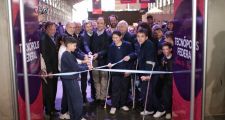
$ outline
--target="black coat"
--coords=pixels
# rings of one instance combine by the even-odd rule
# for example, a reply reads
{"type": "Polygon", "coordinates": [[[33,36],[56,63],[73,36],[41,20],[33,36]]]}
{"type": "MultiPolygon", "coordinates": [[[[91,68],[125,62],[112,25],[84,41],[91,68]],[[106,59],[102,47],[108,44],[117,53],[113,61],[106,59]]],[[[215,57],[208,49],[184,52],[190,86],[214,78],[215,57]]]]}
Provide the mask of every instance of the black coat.
{"type": "MultiPolygon", "coordinates": [[[[169,58],[169,59],[164,56],[163,57],[161,60],[160,69],[162,71],[166,71],[171,72],[172,71],[173,61],[173,57],[169,58]]],[[[172,76],[174,75],[170,74],[162,74],[161,76],[161,80],[162,78],[165,82],[165,80],[170,80],[171,81],[172,80],[172,76]]]]}
{"type": "Polygon", "coordinates": [[[154,46],[154,45],[150,40],[146,40],[140,47],[140,50],[138,52],[138,70],[144,70],[151,71],[152,69],[152,65],[148,64],[147,65],[147,61],[150,61],[155,62],[156,60],[156,52],[154,46]]]}
{"type": "Polygon", "coordinates": [[[91,36],[88,35],[86,31],[85,31],[81,34],[81,38],[80,38],[82,42],[82,48],[84,53],[89,54],[87,53],[91,52],[90,46],[91,48],[91,42],[93,39],[93,35],[91,36]]]}
{"type": "Polygon", "coordinates": [[[107,64],[107,54],[108,48],[112,41],[111,37],[105,30],[104,33],[101,35],[99,37],[95,31],[93,35],[93,40],[91,42],[91,50],[93,53],[93,54],[97,53],[98,55],[98,59],[97,57],[98,62],[98,66],[101,66],[107,64]]]}
{"type": "Polygon", "coordinates": [[[133,34],[129,32],[126,32],[124,36],[123,35],[123,40],[131,43],[131,44],[133,48],[134,50],[135,48],[135,44],[137,43],[136,36],[133,34]]]}
{"type": "Polygon", "coordinates": [[[45,33],[44,33],[41,38],[41,51],[44,61],[46,65],[47,72],[50,73],[48,72],[57,73],[58,71],[58,53],[56,44],[53,42],[52,38],[51,38],[45,33]]]}

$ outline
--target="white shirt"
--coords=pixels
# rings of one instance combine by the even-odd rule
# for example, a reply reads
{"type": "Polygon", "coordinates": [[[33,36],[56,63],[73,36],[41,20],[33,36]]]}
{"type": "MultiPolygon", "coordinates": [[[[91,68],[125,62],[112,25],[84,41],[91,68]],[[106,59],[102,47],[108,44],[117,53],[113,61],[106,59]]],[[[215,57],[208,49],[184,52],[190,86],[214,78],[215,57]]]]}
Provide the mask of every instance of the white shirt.
{"type": "Polygon", "coordinates": [[[42,54],[40,54],[41,64],[41,70],[46,72],[46,65],[44,60],[42,56],[42,54]]]}
{"type": "Polygon", "coordinates": [[[105,30],[103,29],[102,31],[98,31],[97,29],[97,35],[99,36],[103,34],[105,30]]]}
{"type": "Polygon", "coordinates": [[[58,70],[61,71],[61,59],[62,55],[66,50],[66,46],[65,45],[61,45],[59,49],[58,56],[58,70]]]}

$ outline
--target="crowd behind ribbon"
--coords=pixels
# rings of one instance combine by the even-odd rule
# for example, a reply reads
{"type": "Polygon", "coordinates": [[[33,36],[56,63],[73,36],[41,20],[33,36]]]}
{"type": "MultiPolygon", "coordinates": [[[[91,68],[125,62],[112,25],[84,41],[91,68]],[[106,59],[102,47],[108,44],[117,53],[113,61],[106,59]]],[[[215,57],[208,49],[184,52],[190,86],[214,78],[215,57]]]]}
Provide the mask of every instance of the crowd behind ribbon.
{"type": "Polygon", "coordinates": [[[58,79],[62,81],[63,91],[60,114],[59,119],[86,120],[83,116],[83,105],[90,103],[87,98],[87,83],[91,83],[91,98],[96,105],[104,106],[105,101],[111,100],[110,108],[110,114],[115,114],[120,109],[129,112],[132,99],[137,106],[141,106],[140,115],[153,115],[154,118],[159,118],[165,115],[165,119],[171,119],[172,113],[172,74],[155,74],[151,75],[147,74],[138,74],[122,73],[99,71],[92,71],[74,75],[57,77],[58,76],[51,76],[51,74],[62,72],[76,72],[89,69],[90,70],[96,67],[107,65],[107,69],[143,70],[152,71],[172,71],[172,66],[173,62],[172,51],[174,42],[173,25],[173,21],[169,21],[162,24],[153,21],[153,17],[150,15],[147,16],[147,23],[139,20],[137,25],[129,25],[125,20],[121,20],[115,15],[111,15],[106,19],[102,17],[98,17],[96,21],[84,21],[82,24],[78,22],[69,22],[64,26],[60,23],[57,24],[53,22],[49,21],[41,24],[39,30],[41,41],[41,68],[42,74],[48,74],[48,77],[43,77],[43,102],[46,115],[53,116],[59,111],[55,109],[55,103],[58,79]],[[111,65],[121,60],[124,60],[114,66],[111,65]],[[108,20],[110,24],[106,26],[106,20],[108,20]],[[148,87],[148,83],[150,82],[149,90],[148,87]],[[147,99],[145,97],[148,92],[147,99]],[[154,65],[149,63],[155,63],[154,65]],[[80,86],[78,83],[80,81],[80,86]]]}

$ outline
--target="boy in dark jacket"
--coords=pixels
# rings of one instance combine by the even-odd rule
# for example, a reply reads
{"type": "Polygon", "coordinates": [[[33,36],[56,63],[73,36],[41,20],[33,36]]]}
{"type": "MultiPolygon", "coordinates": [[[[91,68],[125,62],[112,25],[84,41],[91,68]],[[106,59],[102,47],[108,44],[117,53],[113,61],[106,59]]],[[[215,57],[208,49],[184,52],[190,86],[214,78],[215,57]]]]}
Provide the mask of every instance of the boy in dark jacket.
{"type": "MultiPolygon", "coordinates": [[[[159,101],[160,101],[157,96],[156,93],[157,92],[156,89],[158,86],[158,80],[155,75],[150,76],[149,74],[141,74],[139,75],[141,82],[141,95],[143,102],[147,102],[146,109],[139,114],[144,115],[148,115],[152,114],[157,110],[163,110],[159,101]],[[147,101],[145,101],[147,92],[147,87],[149,79],[151,81],[150,84],[147,101]]],[[[150,64],[147,63],[154,62],[155,62],[157,58],[156,57],[156,50],[153,42],[148,39],[148,33],[146,29],[139,29],[137,33],[137,39],[140,46],[140,49],[137,54],[138,54],[137,60],[138,66],[138,70],[142,70],[151,71],[153,66],[150,64]]]]}
{"type": "MultiPolygon", "coordinates": [[[[83,101],[81,92],[79,87],[78,80],[79,74],[77,74],[73,75],[61,76],[62,81],[63,85],[65,88],[65,94],[67,94],[67,96],[69,111],[71,120],[80,120],[82,115],[83,107],[83,101]]],[[[83,65],[79,65],[76,60],[75,56],[71,53],[74,51],[75,51],[77,42],[76,41],[73,37],[66,37],[65,40],[66,51],[63,54],[61,60],[61,71],[62,73],[67,72],[77,72],[85,70],[90,69],[93,67],[91,66],[83,65]]]]}
{"type": "MultiPolygon", "coordinates": [[[[108,66],[111,67],[113,68],[111,69],[130,69],[132,64],[130,64],[129,60],[135,58],[135,55],[133,51],[131,43],[127,42],[122,40],[122,35],[120,31],[114,31],[112,34],[113,43],[109,46],[108,53],[108,62],[109,62],[108,66]],[[112,64],[110,63],[115,63],[121,60],[122,60],[123,58],[124,62],[118,64],[112,67],[112,64]]],[[[127,98],[128,94],[129,80],[129,74],[127,73],[112,73],[112,107],[110,111],[110,114],[115,114],[117,108],[121,107],[123,111],[128,111],[129,109],[126,105],[127,98]]]]}
{"type": "MultiPolygon", "coordinates": [[[[163,93],[162,97],[163,101],[162,103],[164,107],[164,109],[166,112],[166,119],[171,119],[172,105],[172,77],[173,79],[172,74],[165,74],[161,76],[163,78],[161,79],[163,84],[162,89],[162,95],[163,93]]],[[[161,61],[161,69],[162,71],[166,71],[171,72],[172,70],[173,59],[172,54],[172,46],[171,44],[166,42],[167,43],[164,43],[162,47],[163,55],[164,55],[161,61]]]]}

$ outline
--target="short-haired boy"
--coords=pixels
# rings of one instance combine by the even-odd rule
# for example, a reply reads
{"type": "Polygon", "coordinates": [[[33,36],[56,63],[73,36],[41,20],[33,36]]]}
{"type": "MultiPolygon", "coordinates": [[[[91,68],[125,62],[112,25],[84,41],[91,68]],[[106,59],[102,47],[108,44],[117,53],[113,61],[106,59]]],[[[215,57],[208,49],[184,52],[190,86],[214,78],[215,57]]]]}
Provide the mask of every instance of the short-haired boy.
{"type": "MultiPolygon", "coordinates": [[[[162,104],[164,108],[164,109],[166,112],[166,119],[171,119],[172,107],[172,74],[164,74],[163,76],[162,74],[162,79],[161,79],[163,84],[162,85],[162,102],[163,100],[162,104]]],[[[162,51],[164,56],[163,57],[161,61],[161,69],[162,71],[166,71],[171,72],[172,70],[173,60],[172,51],[172,47],[171,43],[170,43],[167,42],[162,45],[162,51]]]]}
{"type": "MultiPolygon", "coordinates": [[[[69,111],[71,120],[79,120],[82,118],[83,104],[83,100],[82,95],[78,82],[79,74],[74,74],[76,75],[67,75],[61,76],[61,79],[66,91],[63,93],[67,94],[67,96],[69,111]]],[[[83,71],[88,69],[92,69],[92,67],[89,63],[88,66],[83,64],[79,65],[75,57],[71,52],[75,51],[77,43],[77,41],[72,37],[66,37],[65,40],[66,51],[62,54],[61,63],[61,71],[62,73],[69,72],[76,72],[83,71]]]]}
{"type": "MultiPolygon", "coordinates": [[[[139,75],[141,82],[141,95],[143,102],[147,102],[146,109],[139,114],[144,115],[148,115],[153,114],[156,110],[161,110],[157,108],[161,108],[160,100],[158,98],[156,94],[157,91],[156,90],[158,82],[158,79],[156,79],[155,75],[150,76],[149,74],[139,74],[139,75]],[[151,80],[149,89],[147,89],[148,81],[151,80]],[[145,101],[147,92],[147,90],[149,91],[148,94],[149,92],[148,96],[147,101],[145,101]]],[[[151,62],[155,62],[156,60],[156,50],[153,42],[148,39],[148,33],[146,29],[139,29],[137,33],[137,40],[140,46],[140,49],[138,53],[137,54],[138,66],[138,70],[140,70],[151,71],[153,66],[150,64],[147,63],[151,62]]],[[[160,112],[162,111],[158,111],[160,112]]]]}

